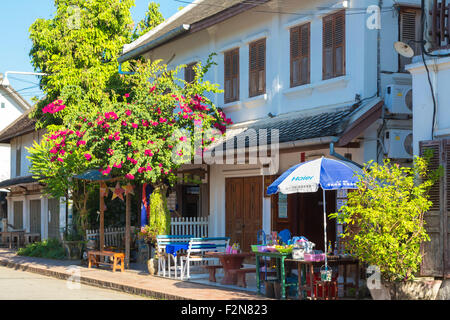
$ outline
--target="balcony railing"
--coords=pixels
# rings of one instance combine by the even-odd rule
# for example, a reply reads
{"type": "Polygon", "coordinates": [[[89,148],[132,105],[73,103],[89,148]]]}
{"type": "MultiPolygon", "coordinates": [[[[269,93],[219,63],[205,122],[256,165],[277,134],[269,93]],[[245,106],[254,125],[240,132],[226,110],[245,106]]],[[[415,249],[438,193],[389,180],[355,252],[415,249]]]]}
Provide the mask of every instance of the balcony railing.
{"type": "Polygon", "coordinates": [[[432,42],[432,49],[437,49],[450,48],[450,4],[445,0],[431,0],[431,9],[429,13],[431,16],[431,27],[429,31],[429,36],[431,36],[432,42]]]}

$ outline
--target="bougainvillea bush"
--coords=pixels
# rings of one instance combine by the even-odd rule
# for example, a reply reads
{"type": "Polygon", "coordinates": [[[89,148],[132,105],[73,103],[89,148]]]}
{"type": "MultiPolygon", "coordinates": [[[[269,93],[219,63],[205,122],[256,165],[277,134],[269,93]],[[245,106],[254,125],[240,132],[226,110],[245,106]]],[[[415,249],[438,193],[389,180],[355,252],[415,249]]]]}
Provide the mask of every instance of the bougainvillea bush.
{"type": "MultiPolygon", "coordinates": [[[[224,133],[226,125],[232,122],[205,97],[205,92],[218,92],[217,86],[201,81],[188,85],[182,80],[176,78],[177,71],[168,71],[165,66],[156,62],[141,65],[138,72],[125,80],[130,89],[129,93],[122,96],[115,95],[101,107],[79,113],[66,109],[62,98],[43,108],[44,116],[62,118],[64,124],[60,126],[50,126],[40,146],[33,147],[42,156],[39,160],[46,160],[47,169],[33,164],[33,172],[52,180],[69,163],[71,175],[81,173],[88,168],[96,168],[105,176],[123,176],[138,183],[151,183],[156,184],[174,179],[174,170],[182,164],[191,161],[195,155],[201,155],[205,146],[215,140],[214,136],[224,133]],[[201,134],[204,138],[198,143],[201,134]]],[[[30,150],[34,161],[36,153],[30,150]]],[[[198,78],[202,75],[200,66],[198,78]]]]}
{"type": "Polygon", "coordinates": [[[203,80],[204,74],[212,64],[212,55],[203,68],[200,63],[196,68],[196,79],[192,84],[176,77],[181,67],[169,71],[166,66],[158,62],[137,63],[135,74],[123,78],[123,86],[130,89],[124,94],[113,93],[102,98],[100,103],[91,103],[83,98],[79,90],[74,90],[56,100],[42,109],[43,121],[50,123],[62,123],[62,125],[49,125],[45,135],[40,143],[36,143],[29,149],[32,174],[47,185],[47,192],[54,196],[63,196],[67,190],[73,187],[73,176],[94,168],[108,177],[124,177],[135,184],[150,183],[157,187],[175,183],[176,179],[175,170],[184,163],[190,163],[196,157],[201,157],[205,148],[225,132],[225,127],[232,122],[205,97],[207,92],[214,93],[219,92],[218,86],[203,80]],[[80,101],[75,106],[74,101],[80,101]]]}

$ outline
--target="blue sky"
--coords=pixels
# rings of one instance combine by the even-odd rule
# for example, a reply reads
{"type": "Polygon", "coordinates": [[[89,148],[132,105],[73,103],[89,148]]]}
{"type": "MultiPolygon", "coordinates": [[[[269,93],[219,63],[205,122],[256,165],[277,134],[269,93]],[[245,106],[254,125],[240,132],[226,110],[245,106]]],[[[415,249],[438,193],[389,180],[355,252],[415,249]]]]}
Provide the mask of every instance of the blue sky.
{"type": "MultiPolygon", "coordinates": [[[[53,0],[0,0],[0,74],[9,71],[34,71],[28,54],[31,48],[31,42],[28,36],[28,30],[31,24],[38,18],[49,18],[53,17],[55,10],[53,0]]],[[[37,84],[37,78],[33,76],[27,76],[9,75],[11,85],[29,101],[32,96],[43,96],[37,87],[29,88],[37,84]]],[[[184,6],[187,4],[172,0],[156,0],[160,5],[161,12],[166,19],[178,11],[179,6],[184,6]]],[[[135,22],[141,20],[144,16],[150,0],[135,0],[136,6],[131,9],[132,15],[135,22]]]]}

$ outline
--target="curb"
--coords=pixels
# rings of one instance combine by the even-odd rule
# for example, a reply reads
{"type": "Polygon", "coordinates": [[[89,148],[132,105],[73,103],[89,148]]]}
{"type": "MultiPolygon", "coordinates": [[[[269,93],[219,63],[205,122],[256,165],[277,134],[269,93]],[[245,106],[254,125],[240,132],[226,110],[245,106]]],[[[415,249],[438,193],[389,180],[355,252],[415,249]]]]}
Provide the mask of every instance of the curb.
{"type": "MultiPolygon", "coordinates": [[[[80,276],[80,283],[97,287],[107,289],[112,289],[116,291],[158,299],[163,300],[194,300],[184,297],[165,293],[136,287],[112,282],[110,281],[99,280],[84,276],[80,276]]],[[[0,266],[11,268],[18,270],[34,273],[62,280],[66,280],[71,277],[71,275],[63,272],[49,270],[13,262],[5,259],[0,259],[0,266]]]]}

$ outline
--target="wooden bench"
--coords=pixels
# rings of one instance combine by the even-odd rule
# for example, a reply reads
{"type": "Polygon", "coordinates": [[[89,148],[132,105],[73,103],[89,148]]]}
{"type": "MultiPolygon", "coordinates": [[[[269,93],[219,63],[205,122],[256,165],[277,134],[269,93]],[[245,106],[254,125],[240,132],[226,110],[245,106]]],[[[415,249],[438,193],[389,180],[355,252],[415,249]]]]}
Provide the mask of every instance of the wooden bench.
{"type": "Polygon", "coordinates": [[[88,254],[88,268],[91,268],[91,265],[99,266],[99,264],[113,265],[113,272],[115,272],[116,268],[119,267],[122,273],[124,270],[124,263],[125,257],[124,253],[121,253],[109,251],[89,251],[88,254]],[[113,263],[109,263],[100,261],[100,257],[112,257],[113,259],[113,263]]]}
{"type": "Polygon", "coordinates": [[[214,258],[204,255],[209,252],[225,252],[226,248],[229,244],[230,238],[228,237],[213,237],[209,238],[191,238],[189,242],[189,247],[185,256],[181,256],[180,260],[182,268],[181,281],[185,278],[190,279],[190,265],[193,263],[200,263],[206,265],[211,261],[217,262],[218,258],[214,258]]]}
{"type": "Polygon", "coordinates": [[[216,270],[219,269],[223,268],[223,266],[221,265],[206,265],[202,267],[208,270],[209,274],[209,281],[212,282],[216,282],[216,280],[215,273],[216,275],[216,270]]]}
{"type": "Polygon", "coordinates": [[[256,273],[256,268],[241,268],[243,269],[239,269],[229,270],[229,273],[238,275],[237,276],[237,286],[245,288],[247,287],[246,280],[246,274],[249,273],[256,273]]]}

